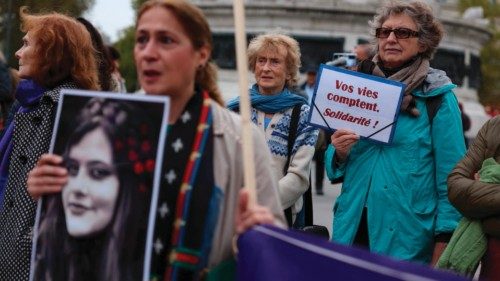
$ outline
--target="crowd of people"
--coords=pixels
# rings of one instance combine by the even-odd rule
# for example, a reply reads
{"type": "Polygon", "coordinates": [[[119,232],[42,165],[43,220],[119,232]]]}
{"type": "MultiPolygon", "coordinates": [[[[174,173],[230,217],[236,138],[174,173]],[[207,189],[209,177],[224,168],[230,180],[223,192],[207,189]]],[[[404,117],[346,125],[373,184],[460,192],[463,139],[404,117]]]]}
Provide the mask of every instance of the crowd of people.
{"type": "MultiPolygon", "coordinates": [[[[305,194],[311,187],[311,165],[316,162],[316,193],[322,196],[324,168],[330,181],[342,182],[341,193],[335,202],[332,241],[364,248],[372,252],[399,259],[433,266],[441,256],[462,217],[480,220],[487,242],[481,274],[487,280],[499,280],[500,242],[499,164],[500,160],[500,117],[494,118],[484,125],[467,152],[463,132],[463,120],[453,84],[444,71],[431,68],[429,63],[443,36],[444,29],[427,4],[419,1],[385,3],[370,22],[373,43],[356,46],[358,64],[353,70],[406,84],[392,142],[387,146],[361,137],[349,128],[338,128],[332,132],[317,129],[308,123],[310,111],[315,109],[313,99],[317,69],[308,69],[305,84],[298,86],[301,56],[299,43],[290,36],[277,31],[260,34],[251,40],[247,50],[247,60],[256,82],[249,88],[256,183],[256,203],[244,185],[239,97],[225,104],[217,84],[217,67],[211,59],[213,45],[210,27],[202,11],[187,0],[148,0],[140,6],[135,27],[134,57],[139,83],[145,94],[170,97],[168,132],[163,149],[160,186],[157,205],[170,211],[156,213],[152,239],[156,242],[150,259],[150,278],[154,280],[189,280],[208,279],[234,259],[233,239],[256,224],[264,224],[301,229],[305,228],[305,194]],[[431,114],[430,104],[438,100],[437,111],[431,114]]],[[[146,231],[129,231],[127,226],[139,224],[130,213],[140,210],[131,203],[133,185],[137,185],[130,170],[114,168],[128,162],[128,154],[114,145],[120,137],[138,138],[141,134],[124,125],[131,118],[140,123],[142,113],[131,112],[125,104],[92,100],[76,119],[80,120],[69,136],[65,150],[48,153],[61,89],[75,89],[125,92],[125,82],[119,73],[119,54],[112,47],[104,45],[98,31],[85,18],[73,18],[59,13],[31,14],[23,7],[20,11],[23,46],[14,54],[19,61],[19,70],[10,70],[0,55],[0,102],[4,126],[0,142],[0,280],[28,280],[31,267],[35,280],[139,280],[143,273],[136,265],[147,257],[129,254],[123,248],[146,231]],[[33,237],[36,212],[41,196],[46,200],[48,219],[39,224],[38,237],[33,237]],[[93,218],[83,218],[75,202],[84,198],[95,205],[93,218]],[[41,244],[31,264],[32,245],[35,239],[41,244]],[[97,143],[101,149],[90,148],[97,143]]]]}

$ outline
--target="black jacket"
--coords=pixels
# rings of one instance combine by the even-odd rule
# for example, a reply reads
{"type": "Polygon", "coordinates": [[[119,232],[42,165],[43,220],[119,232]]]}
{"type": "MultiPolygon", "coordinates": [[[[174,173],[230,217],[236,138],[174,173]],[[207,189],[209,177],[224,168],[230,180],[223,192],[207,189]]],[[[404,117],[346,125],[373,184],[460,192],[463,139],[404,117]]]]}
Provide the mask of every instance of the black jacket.
{"type": "Polygon", "coordinates": [[[15,128],[12,140],[14,144],[10,158],[9,174],[5,192],[3,208],[0,212],[0,280],[28,280],[29,276],[31,249],[37,202],[32,199],[27,191],[27,176],[29,171],[33,169],[39,157],[44,153],[48,152],[61,88],[76,88],[73,83],[67,83],[44,93],[37,108],[30,112],[14,115],[15,128]]]}

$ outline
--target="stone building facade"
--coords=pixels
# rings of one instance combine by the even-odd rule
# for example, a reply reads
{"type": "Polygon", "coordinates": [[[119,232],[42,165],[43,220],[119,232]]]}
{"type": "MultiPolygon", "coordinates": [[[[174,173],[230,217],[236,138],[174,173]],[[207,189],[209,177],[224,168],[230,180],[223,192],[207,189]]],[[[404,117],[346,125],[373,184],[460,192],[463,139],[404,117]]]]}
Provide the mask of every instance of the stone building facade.
{"type": "MultiPolygon", "coordinates": [[[[302,55],[302,66],[301,71],[332,60],[333,52],[351,52],[356,44],[372,41],[368,23],[384,0],[245,0],[245,7],[247,39],[264,32],[279,29],[291,35],[299,41],[302,55]]],[[[445,27],[445,35],[434,58],[431,62],[431,66],[446,71],[448,75],[458,87],[455,92],[459,99],[463,103],[466,113],[472,118],[472,128],[465,134],[472,139],[483,124],[488,118],[482,105],[478,103],[477,90],[481,84],[480,51],[483,45],[491,38],[492,34],[488,29],[485,20],[480,18],[463,18],[457,10],[457,0],[425,0],[432,6],[433,10],[445,27]]],[[[235,52],[233,12],[232,8],[233,0],[192,0],[196,4],[202,8],[207,16],[213,32],[215,45],[213,57],[221,69],[219,80],[226,100],[238,94],[235,52]]],[[[248,81],[254,81],[252,77],[248,81]]]]}
{"type": "MultiPolygon", "coordinates": [[[[246,29],[249,39],[255,35],[266,31],[279,29],[291,35],[299,41],[301,47],[303,70],[331,60],[334,52],[350,52],[357,43],[370,41],[373,37],[369,32],[368,21],[372,19],[376,10],[382,1],[376,0],[246,0],[245,4],[246,14],[246,29]]],[[[477,23],[473,20],[462,19],[456,9],[456,0],[427,1],[432,5],[433,9],[445,26],[446,34],[432,63],[434,67],[445,70],[453,81],[459,87],[456,92],[460,98],[466,100],[477,101],[477,89],[480,83],[480,63],[479,56],[481,48],[489,39],[492,35],[484,24],[477,23]]],[[[193,2],[202,8],[207,16],[214,34],[215,49],[213,56],[221,69],[235,69],[236,63],[234,52],[234,26],[232,6],[233,0],[197,0],[193,2]]]]}

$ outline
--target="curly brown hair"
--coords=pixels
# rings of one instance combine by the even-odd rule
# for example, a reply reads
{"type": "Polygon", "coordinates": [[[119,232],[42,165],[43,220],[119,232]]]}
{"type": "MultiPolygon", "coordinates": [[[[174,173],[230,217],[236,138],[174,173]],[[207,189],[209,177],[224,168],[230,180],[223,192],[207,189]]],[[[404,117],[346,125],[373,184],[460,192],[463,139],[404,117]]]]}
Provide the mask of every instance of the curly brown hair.
{"type": "Polygon", "coordinates": [[[395,15],[404,14],[410,17],[414,21],[417,26],[419,34],[418,41],[419,44],[425,47],[425,51],[420,54],[425,58],[431,59],[436,51],[439,44],[444,34],[444,29],[441,23],[433,14],[431,7],[425,3],[420,1],[412,1],[408,2],[398,1],[389,1],[378,10],[372,21],[369,22],[372,30],[371,31],[372,35],[375,35],[375,30],[380,27],[390,16],[395,15]]]}
{"type": "Polygon", "coordinates": [[[26,7],[21,7],[20,11],[21,23],[21,31],[28,32],[35,42],[34,49],[34,55],[35,59],[33,65],[34,73],[32,79],[41,85],[48,88],[53,88],[67,80],[74,82],[78,87],[84,89],[99,90],[97,65],[91,38],[89,33],[84,26],[73,18],[59,13],[41,14],[37,15],[29,14],[26,7]]]}

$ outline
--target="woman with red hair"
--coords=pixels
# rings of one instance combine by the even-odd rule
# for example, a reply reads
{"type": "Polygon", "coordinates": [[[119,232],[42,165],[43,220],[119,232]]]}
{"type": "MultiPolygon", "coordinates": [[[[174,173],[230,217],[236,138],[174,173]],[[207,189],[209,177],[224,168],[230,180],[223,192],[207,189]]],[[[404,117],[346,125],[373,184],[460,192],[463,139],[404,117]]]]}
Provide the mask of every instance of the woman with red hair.
{"type": "Polygon", "coordinates": [[[56,13],[41,15],[31,15],[23,8],[19,11],[22,23],[21,30],[27,34],[23,37],[23,45],[16,53],[19,63],[19,75],[22,80],[18,85],[15,96],[16,100],[12,109],[15,113],[0,142],[0,265],[0,280],[28,280],[33,228],[37,203],[28,194],[26,184],[28,172],[33,168],[41,154],[48,152],[57,105],[62,88],[99,89],[96,63],[90,35],[84,26],[71,17],[56,13]]]}

